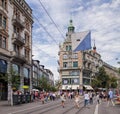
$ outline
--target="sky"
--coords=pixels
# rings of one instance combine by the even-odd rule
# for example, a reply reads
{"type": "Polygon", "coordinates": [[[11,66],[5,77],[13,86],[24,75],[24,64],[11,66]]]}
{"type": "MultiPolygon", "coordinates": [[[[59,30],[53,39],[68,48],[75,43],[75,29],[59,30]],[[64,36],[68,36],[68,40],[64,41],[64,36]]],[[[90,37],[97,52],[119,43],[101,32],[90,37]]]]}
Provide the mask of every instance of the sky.
{"type": "Polygon", "coordinates": [[[94,39],[97,50],[97,52],[101,55],[101,59],[112,66],[116,67],[120,67],[120,64],[116,63],[120,60],[120,0],[25,0],[31,8],[33,12],[33,17],[34,21],[32,33],[32,40],[33,46],[32,44],[33,50],[32,48],[33,54],[33,59],[35,60],[39,60],[41,65],[45,65],[45,69],[49,69],[53,72],[55,81],[59,79],[59,74],[57,70],[58,68],[58,64],[57,62],[59,59],[58,53],[59,49],[59,44],[63,43],[66,35],[67,29],[69,25],[69,20],[71,19],[73,20],[73,24],[75,28],[75,32],[81,32],[90,30],[91,32],[92,47],[94,44],[94,39]]]}

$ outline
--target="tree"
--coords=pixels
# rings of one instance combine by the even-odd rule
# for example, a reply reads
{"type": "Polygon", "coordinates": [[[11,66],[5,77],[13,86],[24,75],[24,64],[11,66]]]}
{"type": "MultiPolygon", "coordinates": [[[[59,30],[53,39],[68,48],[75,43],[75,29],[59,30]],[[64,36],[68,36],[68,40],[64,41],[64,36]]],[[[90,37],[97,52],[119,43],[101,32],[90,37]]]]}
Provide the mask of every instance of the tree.
{"type": "Polygon", "coordinates": [[[20,85],[20,77],[12,67],[10,70],[10,73],[9,74],[7,73],[2,74],[4,73],[0,73],[0,79],[6,82],[11,83],[11,87],[15,90],[18,90],[20,85]]]}
{"type": "Polygon", "coordinates": [[[41,89],[44,90],[46,90],[48,86],[48,84],[47,80],[43,75],[39,80],[39,84],[41,89]]]}
{"type": "Polygon", "coordinates": [[[55,82],[55,86],[58,91],[62,85],[62,82],[60,80],[56,80],[55,82]]]}
{"type": "Polygon", "coordinates": [[[41,90],[50,91],[56,91],[56,88],[55,87],[50,85],[47,79],[43,76],[39,79],[40,90],[41,88],[41,90]]]}
{"type": "Polygon", "coordinates": [[[106,72],[104,68],[105,67],[100,67],[99,70],[98,74],[92,81],[92,85],[93,87],[97,87],[100,88],[98,87],[103,88],[116,88],[117,86],[117,79],[114,77],[109,76],[106,72]]]}
{"type": "Polygon", "coordinates": [[[108,85],[107,83],[108,87],[109,88],[116,88],[117,86],[117,78],[115,77],[110,77],[108,81],[107,80],[108,85]]]}

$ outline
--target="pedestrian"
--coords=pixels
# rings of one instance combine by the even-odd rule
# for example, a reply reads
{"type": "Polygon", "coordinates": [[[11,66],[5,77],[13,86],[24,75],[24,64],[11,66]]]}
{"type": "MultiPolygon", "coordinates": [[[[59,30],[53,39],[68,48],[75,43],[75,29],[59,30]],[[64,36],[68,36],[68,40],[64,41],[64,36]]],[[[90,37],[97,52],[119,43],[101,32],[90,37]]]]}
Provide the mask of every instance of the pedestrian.
{"type": "Polygon", "coordinates": [[[79,106],[80,98],[80,97],[78,93],[76,93],[75,98],[75,107],[77,108],[81,107],[79,106]]]}
{"type": "Polygon", "coordinates": [[[44,103],[45,97],[43,92],[41,92],[40,94],[40,98],[43,105],[44,103]]]}
{"type": "Polygon", "coordinates": [[[108,93],[108,107],[110,103],[110,101],[113,105],[114,107],[113,99],[112,101],[113,97],[113,91],[110,89],[108,93]]]}
{"type": "Polygon", "coordinates": [[[85,108],[88,104],[90,97],[89,99],[89,95],[87,91],[84,93],[84,106],[85,108]]]}
{"type": "Polygon", "coordinates": [[[93,93],[91,92],[89,93],[90,101],[89,99],[91,105],[92,103],[93,105],[93,93]]]}
{"type": "Polygon", "coordinates": [[[100,104],[100,93],[97,93],[96,98],[98,104],[100,104]]]}
{"type": "Polygon", "coordinates": [[[113,91],[110,89],[108,93],[109,97],[110,102],[113,98],[113,91]]]}
{"type": "Polygon", "coordinates": [[[66,101],[64,93],[62,93],[60,97],[61,99],[61,104],[64,109],[65,106],[65,101],[66,101]]]}

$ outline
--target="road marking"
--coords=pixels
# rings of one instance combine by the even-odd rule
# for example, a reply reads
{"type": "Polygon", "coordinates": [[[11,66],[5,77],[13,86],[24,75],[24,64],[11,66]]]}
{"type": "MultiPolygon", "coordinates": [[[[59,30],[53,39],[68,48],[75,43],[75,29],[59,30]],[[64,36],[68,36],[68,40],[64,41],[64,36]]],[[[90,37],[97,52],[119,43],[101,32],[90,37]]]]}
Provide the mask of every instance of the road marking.
{"type": "Polygon", "coordinates": [[[114,104],[113,100],[111,100],[113,106],[115,106],[115,102],[114,104]]]}
{"type": "Polygon", "coordinates": [[[108,100],[107,107],[109,107],[110,102],[108,100]]]}
{"type": "Polygon", "coordinates": [[[98,103],[95,108],[95,110],[94,114],[98,114],[98,103]]]}
{"type": "Polygon", "coordinates": [[[98,114],[98,103],[95,108],[95,110],[94,114],[98,114]]]}
{"type": "Polygon", "coordinates": [[[25,109],[13,112],[7,114],[13,114],[21,112],[28,110],[35,108],[42,106],[43,105],[38,105],[40,106],[37,106],[25,109]]]}

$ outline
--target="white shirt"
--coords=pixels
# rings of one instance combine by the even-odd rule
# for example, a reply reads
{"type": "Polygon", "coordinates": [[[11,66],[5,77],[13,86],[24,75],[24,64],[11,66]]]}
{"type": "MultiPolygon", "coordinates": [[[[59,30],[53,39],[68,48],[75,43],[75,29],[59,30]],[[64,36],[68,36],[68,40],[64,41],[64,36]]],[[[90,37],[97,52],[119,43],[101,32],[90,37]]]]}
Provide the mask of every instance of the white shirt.
{"type": "Polygon", "coordinates": [[[87,92],[85,95],[84,93],[84,98],[85,100],[89,100],[89,94],[87,92]]]}

